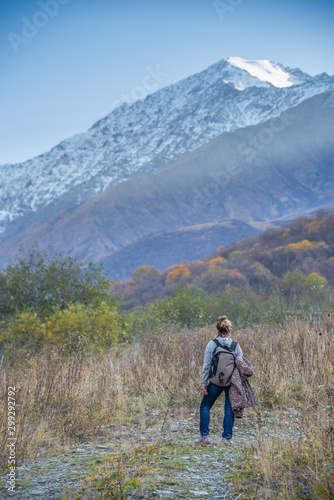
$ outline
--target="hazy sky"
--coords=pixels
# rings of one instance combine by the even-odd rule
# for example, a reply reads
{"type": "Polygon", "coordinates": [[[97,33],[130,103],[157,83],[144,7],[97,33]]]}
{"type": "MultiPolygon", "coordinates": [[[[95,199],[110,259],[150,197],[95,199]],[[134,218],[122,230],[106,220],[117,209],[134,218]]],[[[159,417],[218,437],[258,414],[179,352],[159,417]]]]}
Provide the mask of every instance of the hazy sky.
{"type": "Polygon", "coordinates": [[[269,59],[291,67],[298,67],[312,75],[323,72],[334,75],[334,29],[334,0],[219,0],[219,13],[213,0],[54,0],[0,0],[0,58],[1,63],[0,100],[1,117],[0,132],[0,163],[24,161],[51,148],[63,139],[86,130],[97,120],[107,114],[126,95],[131,100],[204,69],[212,63],[229,56],[238,56],[248,59],[269,59]],[[159,76],[154,78],[147,75],[158,70],[159,76]]]}

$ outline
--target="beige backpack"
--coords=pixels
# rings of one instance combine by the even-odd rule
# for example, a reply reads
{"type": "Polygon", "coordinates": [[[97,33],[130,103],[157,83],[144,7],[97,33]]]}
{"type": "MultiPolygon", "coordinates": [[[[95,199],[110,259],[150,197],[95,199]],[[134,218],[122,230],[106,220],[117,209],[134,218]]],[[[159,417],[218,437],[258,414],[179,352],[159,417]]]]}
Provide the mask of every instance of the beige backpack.
{"type": "Polygon", "coordinates": [[[209,381],[215,385],[222,387],[230,387],[230,379],[234,370],[235,366],[236,353],[235,351],[238,345],[237,341],[232,341],[230,347],[225,346],[220,343],[217,339],[213,339],[216,345],[216,347],[213,353],[209,376],[209,381]]]}

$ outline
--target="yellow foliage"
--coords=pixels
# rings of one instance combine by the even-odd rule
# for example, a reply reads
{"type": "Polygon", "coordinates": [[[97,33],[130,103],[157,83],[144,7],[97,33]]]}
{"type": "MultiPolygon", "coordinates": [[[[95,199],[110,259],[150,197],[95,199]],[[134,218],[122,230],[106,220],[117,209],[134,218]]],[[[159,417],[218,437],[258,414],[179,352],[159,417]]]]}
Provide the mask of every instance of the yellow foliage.
{"type": "Polygon", "coordinates": [[[212,273],[218,272],[221,269],[227,265],[227,261],[225,258],[221,257],[215,257],[217,258],[213,258],[208,262],[209,266],[209,272],[212,273]]]}
{"type": "Polygon", "coordinates": [[[182,264],[180,265],[175,266],[175,268],[167,275],[166,282],[166,283],[170,284],[183,278],[190,276],[191,273],[189,269],[186,265],[182,264]]]}
{"type": "Polygon", "coordinates": [[[318,290],[326,288],[328,285],[328,281],[322,276],[318,273],[316,272],[312,272],[314,273],[309,274],[305,280],[304,284],[306,288],[313,290],[318,290]]]}
{"type": "Polygon", "coordinates": [[[315,247],[317,244],[308,240],[307,241],[306,239],[302,241],[297,243],[290,243],[288,246],[289,249],[298,253],[303,252],[301,251],[309,250],[315,247]]]}
{"type": "Polygon", "coordinates": [[[306,224],[305,228],[307,232],[308,235],[317,234],[319,234],[321,231],[325,226],[325,222],[322,220],[314,220],[306,224]]]}
{"type": "Polygon", "coordinates": [[[27,312],[23,312],[19,317],[14,319],[10,321],[6,328],[0,330],[0,342],[3,343],[7,341],[16,340],[21,344],[20,340],[25,339],[31,345],[41,341],[45,337],[45,332],[43,322],[38,318],[36,313],[27,312]]]}
{"type": "Polygon", "coordinates": [[[118,312],[110,308],[105,302],[96,307],[77,304],[70,305],[67,309],[61,311],[57,311],[46,319],[44,322],[38,318],[36,314],[29,312],[23,313],[8,323],[5,329],[1,331],[0,342],[6,342],[7,341],[16,343],[23,346],[30,347],[39,342],[42,346],[51,341],[59,346],[67,343],[71,334],[76,336],[85,334],[88,341],[93,343],[98,344],[102,347],[109,347],[119,341],[125,334],[125,326],[122,318],[118,312]]]}
{"type": "Polygon", "coordinates": [[[240,250],[234,250],[236,251],[232,251],[228,256],[228,258],[229,260],[235,258],[239,257],[244,254],[244,251],[240,250]]]}

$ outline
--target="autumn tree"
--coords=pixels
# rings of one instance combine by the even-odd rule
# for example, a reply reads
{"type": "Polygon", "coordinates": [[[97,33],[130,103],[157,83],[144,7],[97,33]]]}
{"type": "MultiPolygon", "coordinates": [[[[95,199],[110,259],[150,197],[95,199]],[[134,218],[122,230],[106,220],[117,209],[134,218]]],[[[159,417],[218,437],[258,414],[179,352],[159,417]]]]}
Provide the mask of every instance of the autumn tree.
{"type": "Polygon", "coordinates": [[[188,267],[184,264],[182,264],[175,266],[167,275],[166,279],[166,283],[169,284],[173,283],[187,277],[191,275],[191,273],[188,267]]]}
{"type": "Polygon", "coordinates": [[[256,262],[250,266],[250,284],[258,289],[263,288],[267,288],[271,286],[275,282],[275,278],[271,272],[265,266],[258,262],[256,262]]]}

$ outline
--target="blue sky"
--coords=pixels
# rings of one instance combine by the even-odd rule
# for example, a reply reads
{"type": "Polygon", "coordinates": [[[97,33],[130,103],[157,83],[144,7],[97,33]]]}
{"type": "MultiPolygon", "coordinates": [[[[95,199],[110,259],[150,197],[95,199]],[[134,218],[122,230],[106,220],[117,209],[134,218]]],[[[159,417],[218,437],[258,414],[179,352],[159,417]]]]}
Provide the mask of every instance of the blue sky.
{"type": "Polygon", "coordinates": [[[202,70],[214,62],[229,56],[238,56],[248,59],[270,59],[291,67],[298,67],[312,75],[323,72],[334,75],[334,32],[332,28],[334,19],[334,2],[325,0],[221,0],[220,17],[215,9],[213,0],[108,0],[2,0],[0,7],[0,62],[1,66],[0,97],[1,122],[0,127],[0,163],[23,161],[50,149],[63,139],[86,130],[97,120],[109,113],[113,107],[127,96],[132,100],[143,92],[152,91],[202,70]],[[157,71],[161,74],[156,79],[148,77],[149,72],[157,71]]]}

